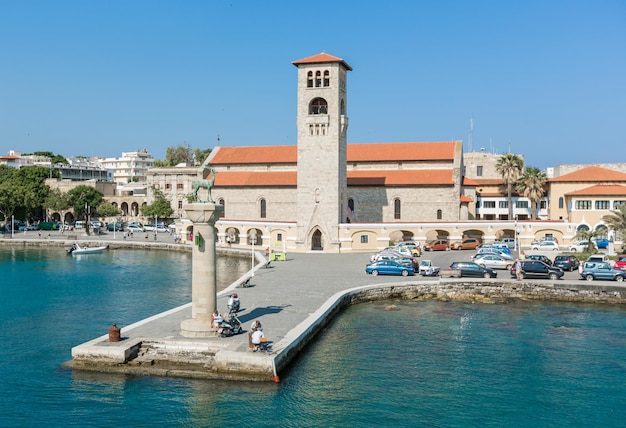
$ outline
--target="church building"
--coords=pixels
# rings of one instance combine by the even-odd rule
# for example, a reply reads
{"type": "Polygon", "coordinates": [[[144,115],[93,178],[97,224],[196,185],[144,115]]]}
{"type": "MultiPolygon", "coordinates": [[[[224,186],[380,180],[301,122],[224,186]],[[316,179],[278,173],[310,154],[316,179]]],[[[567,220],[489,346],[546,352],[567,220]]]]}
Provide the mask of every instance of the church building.
{"type": "Polygon", "coordinates": [[[344,59],[324,53],[293,61],[298,73],[297,96],[297,145],[220,147],[214,149],[204,165],[217,171],[212,194],[214,200],[225,207],[223,215],[217,224],[218,235],[222,241],[281,247],[299,251],[315,251],[336,252],[347,249],[366,249],[384,246],[391,239],[407,239],[406,232],[396,231],[395,238],[380,228],[380,224],[404,224],[418,222],[456,222],[471,218],[474,190],[472,186],[463,187],[463,150],[461,141],[366,143],[348,143],[348,72],[353,69],[344,59]]]}

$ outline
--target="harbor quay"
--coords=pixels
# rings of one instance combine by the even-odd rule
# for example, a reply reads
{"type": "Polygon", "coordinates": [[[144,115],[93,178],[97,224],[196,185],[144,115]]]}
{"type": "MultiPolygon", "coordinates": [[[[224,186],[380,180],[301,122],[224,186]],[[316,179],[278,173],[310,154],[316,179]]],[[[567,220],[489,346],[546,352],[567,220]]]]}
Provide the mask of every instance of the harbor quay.
{"type": "MultiPolygon", "coordinates": [[[[122,340],[111,343],[107,332],[87,342],[74,346],[71,350],[72,359],[63,365],[72,369],[143,375],[263,381],[279,381],[280,376],[315,337],[322,330],[349,305],[391,299],[388,309],[394,309],[393,299],[464,301],[489,304],[505,304],[515,299],[616,304],[626,304],[626,287],[614,282],[602,281],[589,282],[568,277],[564,280],[528,280],[520,282],[510,279],[507,271],[496,279],[480,279],[428,277],[377,277],[365,274],[364,269],[370,253],[325,254],[321,253],[288,253],[285,261],[273,261],[268,265],[264,254],[258,250],[254,255],[256,266],[217,295],[218,310],[225,314],[228,295],[237,292],[241,300],[241,309],[238,316],[244,327],[244,333],[228,337],[187,338],[181,335],[181,321],[191,318],[191,302],[129,325],[119,325],[122,340]],[[269,352],[254,352],[249,349],[248,336],[251,322],[261,320],[269,345],[269,352]]],[[[93,245],[109,244],[111,248],[133,247],[142,248],[191,250],[191,246],[171,243],[94,241],[93,245]]],[[[0,239],[1,245],[47,245],[70,246],[73,241],[58,239],[0,239]]],[[[252,258],[251,249],[217,248],[218,253],[252,258]]],[[[460,257],[450,252],[427,255],[445,267],[445,257],[460,257]]]]}

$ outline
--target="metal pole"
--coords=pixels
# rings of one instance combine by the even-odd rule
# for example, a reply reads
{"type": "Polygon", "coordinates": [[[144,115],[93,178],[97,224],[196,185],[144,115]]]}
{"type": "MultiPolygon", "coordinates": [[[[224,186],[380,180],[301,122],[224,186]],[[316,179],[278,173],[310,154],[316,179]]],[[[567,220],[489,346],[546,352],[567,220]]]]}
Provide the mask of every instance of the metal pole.
{"type": "Polygon", "coordinates": [[[11,238],[15,237],[14,236],[14,215],[12,215],[11,226],[11,238]]]}
{"type": "Polygon", "coordinates": [[[252,250],[251,257],[251,277],[255,276],[254,275],[254,247],[256,235],[251,235],[252,250]]]}

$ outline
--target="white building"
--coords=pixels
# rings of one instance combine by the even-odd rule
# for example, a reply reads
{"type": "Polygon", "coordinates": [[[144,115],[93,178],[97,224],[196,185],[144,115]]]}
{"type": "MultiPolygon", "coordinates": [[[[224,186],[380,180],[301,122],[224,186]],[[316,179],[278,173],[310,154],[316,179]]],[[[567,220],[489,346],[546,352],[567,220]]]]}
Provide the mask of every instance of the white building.
{"type": "Polygon", "coordinates": [[[101,158],[100,162],[105,169],[113,171],[114,182],[126,184],[132,182],[146,183],[147,170],[153,166],[154,159],[146,149],[130,152],[123,152],[121,158],[101,158]]]}

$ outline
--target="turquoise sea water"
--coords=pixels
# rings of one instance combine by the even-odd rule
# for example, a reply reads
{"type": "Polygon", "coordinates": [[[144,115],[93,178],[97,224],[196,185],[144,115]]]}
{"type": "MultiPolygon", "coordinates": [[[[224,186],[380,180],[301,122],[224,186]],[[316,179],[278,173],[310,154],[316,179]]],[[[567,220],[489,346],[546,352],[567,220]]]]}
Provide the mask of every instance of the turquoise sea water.
{"type": "MultiPolygon", "coordinates": [[[[247,383],[110,375],[66,370],[60,364],[70,359],[71,347],[105,333],[111,322],[126,325],[190,301],[190,254],[118,250],[94,257],[77,259],[66,256],[61,249],[0,249],[0,344],[2,351],[0,362],[0,427],[63,426],[128,427],[317,426],[534,427],[609,427],[626,425],[626,309],[615,306],[523,303],[495,305],[432,302],[390,301],[363,304],[349,308],[319,336],[281,378],[281,383],[247,383]]],[[[217,270],[236,271],[231,265],[217,270]]]]}

